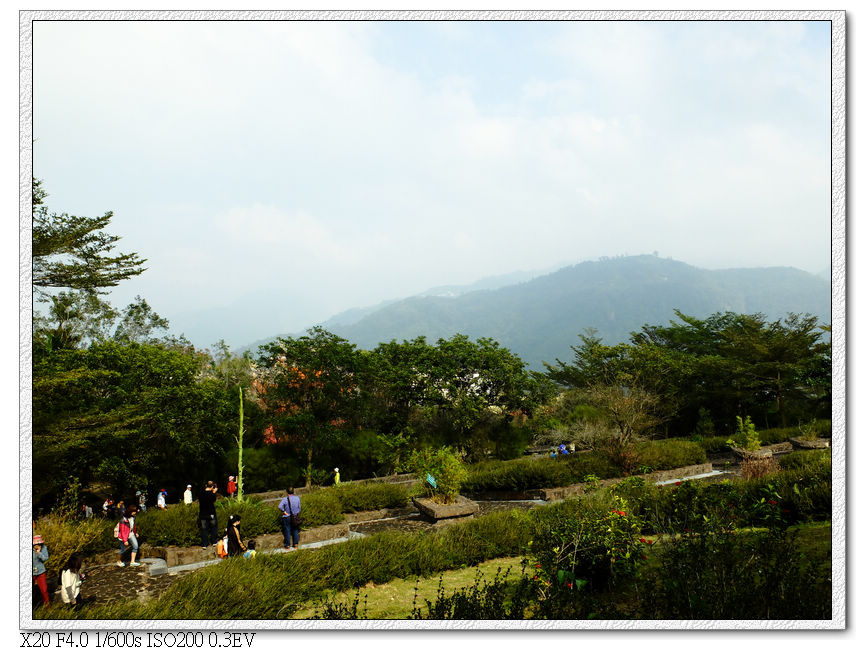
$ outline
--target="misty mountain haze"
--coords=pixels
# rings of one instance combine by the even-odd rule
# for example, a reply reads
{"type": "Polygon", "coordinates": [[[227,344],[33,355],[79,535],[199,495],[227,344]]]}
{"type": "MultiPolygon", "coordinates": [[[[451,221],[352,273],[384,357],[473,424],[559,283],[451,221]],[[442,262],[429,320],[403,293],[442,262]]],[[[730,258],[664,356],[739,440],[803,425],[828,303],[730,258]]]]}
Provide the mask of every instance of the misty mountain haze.
{"type": "MultiPolygon", "coordinates": [[[[571,359],[570,346],[578,344],[580,334],[593,327],[607,344],[621,342],[644,324],[664,324],[675,318],[674,309],[702,318],[720,310],[747,313],[761,312],[770,319],[783,318],[788,312],[814,314],[823,322],[829,322],[831,300],[830,283],[815,274],[789,267],[706,270],[670,259],[643,255],[584,262],[538,276],[522,272],[486,279],[464,287],[441,287],[401,300],[386,301],[376,306],[347,310],[321,323],[325,328],[368,350],[382,342],[426,336],[430,341],[462,332],[472,338],[491,337],[517,354],[534,369],[543,369],[543,362],[571,359]]],[[[273,336],[242,347],[256,353],[259,345],[278,336],[273,336]]]]}

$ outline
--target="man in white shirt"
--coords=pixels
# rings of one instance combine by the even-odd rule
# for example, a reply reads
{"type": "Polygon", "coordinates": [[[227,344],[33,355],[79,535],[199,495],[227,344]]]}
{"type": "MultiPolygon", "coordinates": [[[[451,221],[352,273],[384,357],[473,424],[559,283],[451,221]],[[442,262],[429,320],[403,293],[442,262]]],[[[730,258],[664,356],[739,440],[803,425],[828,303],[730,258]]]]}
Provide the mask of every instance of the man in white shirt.
{"type": "Polygon", "coordinates": [[[188,505],[193,503],[192,491],[191,490],[192,485],[187,485],[184,494],[184,503],[188,505]]]}

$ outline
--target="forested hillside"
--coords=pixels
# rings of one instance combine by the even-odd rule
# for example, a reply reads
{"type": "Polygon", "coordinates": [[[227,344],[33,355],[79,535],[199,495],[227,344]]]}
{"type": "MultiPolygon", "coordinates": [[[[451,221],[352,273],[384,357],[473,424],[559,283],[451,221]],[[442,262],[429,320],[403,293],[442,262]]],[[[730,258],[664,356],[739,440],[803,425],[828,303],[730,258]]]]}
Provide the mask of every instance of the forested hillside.
{"type": "Polygon", "coordinates": [[[454,297],[414,297],[387,305],[352,324],[331,324],[329,329],[366,349],[373,349],[380,341],[409,340],[421,335],[433,340],[462,332],[470,337],[491,337],[517,354],[534,369],[542,369],[543,363],[570,356],[569,348],[587,328],[592,328],[605,343],[620,343],[646,323],[668,323],[676,309],[699,318],[721,311],[763,314],[772,321],[792,312],[816,314],[820,323],[830,322],[830,284],[816,276],[794,268],[765,268],[705,270],[676,261],[645,255],[580,263],[523,283],[488,291],[477,291],[454,297]]]}

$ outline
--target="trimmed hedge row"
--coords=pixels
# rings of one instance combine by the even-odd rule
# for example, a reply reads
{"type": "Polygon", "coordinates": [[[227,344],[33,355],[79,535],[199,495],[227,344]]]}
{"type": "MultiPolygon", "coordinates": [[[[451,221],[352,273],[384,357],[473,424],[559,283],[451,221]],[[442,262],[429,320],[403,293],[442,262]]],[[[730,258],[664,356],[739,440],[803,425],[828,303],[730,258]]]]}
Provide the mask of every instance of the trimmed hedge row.
{"type": "MultiPolygon", "coordinates": [[[[624,476],[622,470],[606,458],[594,451],[554,458],[522,459],[514,461],[490,461],[471,468],[468,479],[463,484],[462,492],[509,491],[519,492],[536,489],[567,486],[585,481],[587,476],[594,476],[600,479],[624,476]]],[[[676,439],[670,439],[641,443],[635,446],[639,465],[646,471],[663,470],[706,462],[705,451],[695,442],[676,439]]]]}
{"type": "MultiPolygon", "coordinates": [[[[340,523],[344,520],[344,513],[404,506],[408,503],[409,493],[405,486],[383,483],[351,484],[317,490],[301,497],[304,528],[340,523]]],[[[152,508],[137,516],[136,521],[141,541],[157,546],[191,546],[200,543],[197,504],[176,504],[163,511],[152,508]]],[[[229,516],[235,514],[241,517],[240,529],[245,539],[281,531],[281,514],[278,509],[278,502],[263,502],[254,498],[242,502],[231,499],[220,499],[216,504],[218,531],[224,531],[229,516]]],[[[102,537],[89,550],[95,552],[114,548],[117,544],[112,535],[113,522],[106,522],[102,537]]]]}

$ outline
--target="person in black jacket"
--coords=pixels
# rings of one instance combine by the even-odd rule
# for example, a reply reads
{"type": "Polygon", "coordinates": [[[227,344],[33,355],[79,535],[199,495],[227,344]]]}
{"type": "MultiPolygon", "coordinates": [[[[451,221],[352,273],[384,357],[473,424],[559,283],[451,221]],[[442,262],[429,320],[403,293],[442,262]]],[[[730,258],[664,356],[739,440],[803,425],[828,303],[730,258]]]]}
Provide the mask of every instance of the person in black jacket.
{"type": "Polygon", "coordinates": [[[217,488],[216,484],[209,480],[199,498],[199,520],[201,535],[201,547],[204,549],[208,547],[208,539],[210,545],[216,544],[218,537],[217,521],[215,507],[217,488]]]}
{"type": "Polygon", "coordinates": [[[241,554],[247,550],[241,539],[241,535],[239,530],[240,516],[236,515],[231,515],[228,521],[228,525],[226,531],[226,535],[228,542],[226,551],[229,557],[241,554]]]}

